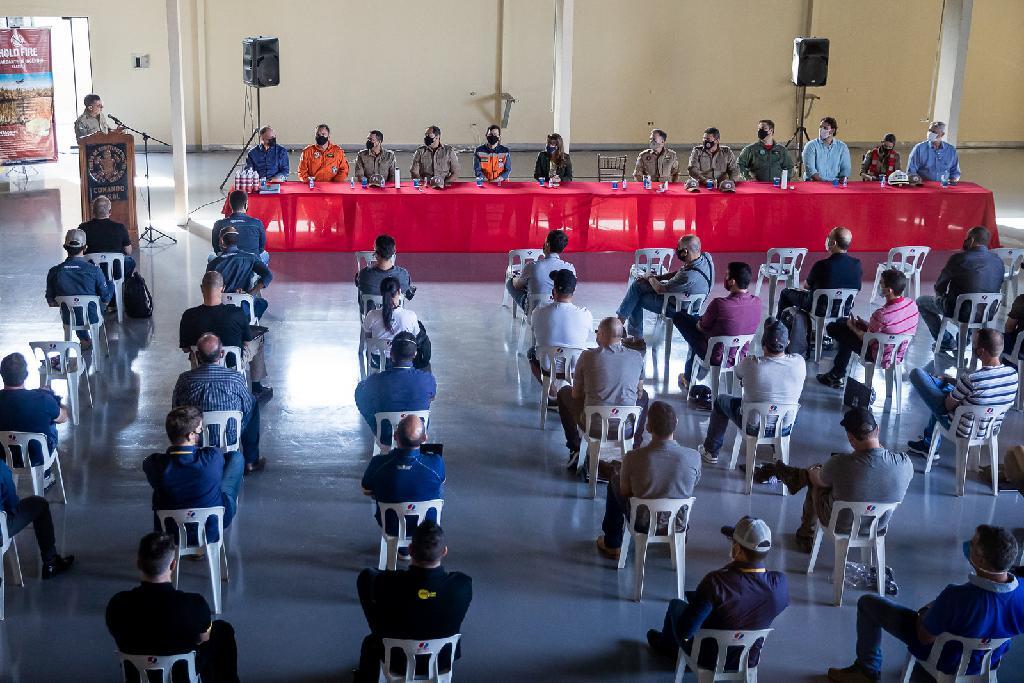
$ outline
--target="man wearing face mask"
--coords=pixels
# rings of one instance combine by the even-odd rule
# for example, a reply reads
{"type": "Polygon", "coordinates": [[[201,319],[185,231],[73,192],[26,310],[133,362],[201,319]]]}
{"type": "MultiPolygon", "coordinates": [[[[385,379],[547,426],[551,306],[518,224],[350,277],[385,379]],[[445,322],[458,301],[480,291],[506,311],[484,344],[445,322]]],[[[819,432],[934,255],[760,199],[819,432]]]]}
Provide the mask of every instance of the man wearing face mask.
{"type": "Polygon", "coordinates": [[[487,143],[478,147],[475,152],[474,163],[475,178],[482,178],[488,182],[508,180],[511,170],[510,150],[505,146],[500,144],[501,128],[496,125],[490,125],[486,132],[487,143]]]}
{"type": "Polygon", "coordinates": [[[849,176],[851,171],[851,163],[849,150],[847,145],[835,137],[838,129],[836,120],[832,117],[825,117],[820,120],[818,137],[808,142],[803,151],[804,175],[804,180],[832,182],[837,179],[840,183],[849,176]]]}
{"type": "Polygon", "coordinates": [[[264,126],[259,133],[260,144],[249,151],[246,161],[246,168],[255,170],[260,177],[276,182],[280,182],[286,180],[290,172],[289,162],[287,150],[277,144],[275,132],[271,126],[264,126]]]}
{"type": "Polygon", "coordinates": [[[634,172],[634,180],[642,181],[644,176],[649,176],[653,182],[678,181],[679,175],[679,165],[677,153],[673,150],[666,148],[667,133],[659,129],[653,129],[650,135],[650,147],[638,155],[634,172]]]}
{"type": "Polygon", "coordinates": [[[786,170],[791,178],[793,170],[793,164],[788,152],[784,145],[776,143],[774,139],[774,121],[767,119],[758,120],[757,135],[759,141],[746,145],[742,150],[738,159],[738,165],[743,179],[764,182],[772,182],[774,178],[781,178],[782,171],[786,170]]]}
{"type": "Polygon", "coordinates": [[[389,183],[394,181],[395,167],[395,155],[393,151],[382,148],[383,136],[381,131],[371,130],[367,137],[364,150],[358,151],[354,174],[357,180],[364,178],[369,180],[377,178],[383,183],[389,183]]]}
{"type": "Polygon", "coordinates": [[[714,127],[709,127],[704,131],[702,144],[694,147],[689,157],[688,167],[689,179],[687,183],[687,189],[696,189],[705,185],[710,180],[723,191],[734,191],[736,182],[740,175],[736,157],[731,148],[720,144],[720,130],[714,127]]]}
{"type": "Polygon", "coordinates": [[[441,144],[441,130],[438,126],[434,125],[425,129],[424,144],[417,148],[413,156],[410,174],[413,179],[423,180],[436,186],[447,186],[454,182],[458,179],[460,169],[457,154],[453,147],[441,144]]]}
{"type": "Polygon", "coordinates": [[[316,182],[343,182],[347,180],[349,171],[349,166],[343,150],[331,142],[331,134],[329,126],[325,123],[320,123],[315,130],[315,142],[303,150],[298,170],[299,181],[307,182],[311,176],[316,182]]]}
{"type": "Polygon", "coordinates": [[[946,124],[936,120],[929,127],[926,140],[915,145],[911,153],[908,166],[908,174],[915,174],[928,181],[940,181],[944,174],[950,183],[957,184],[961,175],[958,156],[955,146],[944,141],[946,130],[946,124]]]}
{"type": "Polygon", "coordinates": [[[894,149],[896,142],[896,135],[888,132],[884,137],[879,146],[867,151],[863,158],[861,170],[861,180],[866,181],[878,181],[882,175],[887,178],[894,172],[901,169],[901,163],[900,154],[894,149]]]}

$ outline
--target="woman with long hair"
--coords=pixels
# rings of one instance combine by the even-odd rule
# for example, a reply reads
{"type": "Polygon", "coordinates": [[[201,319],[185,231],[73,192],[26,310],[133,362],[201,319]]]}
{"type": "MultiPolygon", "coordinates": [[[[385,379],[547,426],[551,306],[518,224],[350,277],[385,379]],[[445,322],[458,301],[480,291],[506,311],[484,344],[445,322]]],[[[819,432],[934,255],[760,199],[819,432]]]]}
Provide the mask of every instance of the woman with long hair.
{"type": "Polygon", "coordinates": [[[572,164],[569,154],[564,151],[564,145],[562,137],[557,133],[552,133],[547,136],[547,142],[545,150],[539,153],[535,167],[534,178],[538,180],[542,178],[548,179],[555,178],[561,182],[572,181],[572,164]]]}
{"type": "Polygon", "coordinates": [[[380,292],[383,298],[382,307],[371,310],[364,315],[363,324],[363,330],[368,338],[377,340],[390,341],[400,332],[406,331],[416,335],[419,331],[419,323],[415,312],[402,306],[402,296],[401,284],[397,278],[388,276],[382,280],[380,286],[380,292]]]}

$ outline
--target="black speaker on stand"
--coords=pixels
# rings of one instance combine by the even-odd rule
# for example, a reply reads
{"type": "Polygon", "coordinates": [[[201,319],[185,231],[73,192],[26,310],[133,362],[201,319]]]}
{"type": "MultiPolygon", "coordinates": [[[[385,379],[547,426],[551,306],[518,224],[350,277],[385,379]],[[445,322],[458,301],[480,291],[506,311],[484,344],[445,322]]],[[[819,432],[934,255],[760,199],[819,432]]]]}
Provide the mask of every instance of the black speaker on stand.
{"type": "Polygon", "coordinates": [[[829,50],[829,38],[799,37],[794,40],[792,67],[792,83],[799,88],[799,110],[796,130],[786,145],[787,150],[793,142],[797,141],[797,172],[802,175],[803,168],[802,153],[805,141],[810,140],[805,127],[805,121],[817,96],[806,94],[806,87],[818,87],[826,85],[828,72],[829,50]]]}
{"type": "Polygon", "coordinates": [[[256,89],[256,125],[238,157],[221,183],[220,188],[223,191],[238,164],[247,153],[261,126],[261,110],[260,93],[262,88],[280,85],[279,57],[280,51],[278,38],[265,36],[243,38],[242,45],[242,79],[244,84],[256,89]]]}

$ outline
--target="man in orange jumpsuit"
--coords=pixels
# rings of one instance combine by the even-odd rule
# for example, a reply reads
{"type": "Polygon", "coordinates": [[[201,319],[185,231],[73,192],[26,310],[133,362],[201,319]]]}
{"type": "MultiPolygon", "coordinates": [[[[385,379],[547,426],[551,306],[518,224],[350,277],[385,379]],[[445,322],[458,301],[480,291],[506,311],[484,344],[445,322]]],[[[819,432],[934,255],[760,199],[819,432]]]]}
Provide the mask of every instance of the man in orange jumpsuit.
{"type": "Polygon", "coordinates": [[[301,182],[307,182],[311,176],[316,182],[344,182],[348,179],[349,168],[344,151],[338,146],[332,143],[330,137],[330,128],[326,123],[320,123],[315,130],[315,144],[309,145],[303,150],[297,173],[301,182]]]}

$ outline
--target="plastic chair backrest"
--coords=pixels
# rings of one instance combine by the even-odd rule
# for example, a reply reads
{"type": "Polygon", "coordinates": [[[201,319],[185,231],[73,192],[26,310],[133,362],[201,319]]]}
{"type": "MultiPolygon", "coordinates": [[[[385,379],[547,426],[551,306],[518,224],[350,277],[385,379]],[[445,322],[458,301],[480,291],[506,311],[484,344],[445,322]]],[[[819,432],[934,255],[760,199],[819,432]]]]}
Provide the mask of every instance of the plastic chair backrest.
{"type": "Polygon", "coordinates": [[[1004,265],[1005,272],[1004,277],[1009,278],[1016,277],[1019,273],[1024,262],[1024,249],[1020,248],[996,248],[991,251],[999,256],[1004,265]]]}
{"type": "Polygon", "coordinates": [[[957,324],[966,324],[972,327],[982,326],[987,322],[993,319],[1001,301],[1002,297],[1000,293],[965,293],[957,296],[954,306],[951,320],[957,324]],[[969,314],[969,322],[965,323],[960,322],[969,314]]]}
{"type": "Polygon", "coordinates": [[[888,369],[896,365],[901,353],[905,354],[913,340],[913,335],[904,334],[866,333],[863,338],[860,357],[865,364],[871,363],[880,369],[888,369]],[[867,361],[872,344],[876,347],[874,361],[867,361]]]}
{"type": "Polygon", "coordinates": [[[982,444],[994,435],[998,435],[1005,415],[1011,405],[995,406],[961,405],[955,409],[950,422],[951,426],[950,430],[954,435],[958,430],[959,425],[970,425],[969,435],[967,439],[972,446],[982,444]]]}
{"type": "MultiPolygon", "coordinates": [[[[215,364],[219,366],[237,370],[243,374],[246,374],[242,360],[242,348],[235,346],[222,346],[224,354],[215,364]]],[[[197,351],[197,347],[193,345],[190,348],[189,359],[193,370],[200,365],[196,356],[197,351]]]]}
{"type": "Polygon", "coordinates": [[[203,445],[219,447],[224,453],[240,450],[240,439],[243,415],[240,411],[203,411],[203,430],[202,439],[203,445]],[[233,434],[234,438],[229,441],[228,434],[233,434]],[[233,431],[228,431],[233,424],[233,431]]]}
{"type": "Polygon", "coordinates": [[[160,674],[160,683],[172,683],[172,675],[175,664],[182,662],[186,663],[189,683],[199,683],[200,679],[196,669],[195,657],[197,653],[193,651],[189,653],[165,656],[147,655],[131,655],[119,652],[118,654],[121,659],[124,681],[129,681],[127,665],[131,665],[138,673],[138,679],[144,683],[153,681],[152,677],[147,674],[151,672],[160,674]]]}
{"type": "Polygon", "coordinates": [[[420,410],[418,411],[395,411],[391,412],[385,411],[375,413],[375,417],[377,429],[377,434],[378,442],[383,446],[388,446],[392,444],[384,444],[380,442],[380,437],[383,425],[388,424],[393,432],[398,423],[408,415],[414,415],[420,417],[423,423],[424,429],[428,428],[430,415],[430,410],[420,410]]]}
{"type": "Polygon", "coordinates": [[[225,292],[222,296],[222,303],[232,305],[241,308],[249,317],[250,325],[255,325],[259,322],[255,313],[254,298],[251,294],[243,293],[231,293],[225,292]]]}
{"type": "Polygon", "coordinates": [[[834,320],[846,316],[852,309],[859,290],[853,289],[830,289],[826,290],[816,290],[812,292],[811,316],[825,320],[834,320]],[[819,301],[827,301],[824,314],[820,316],[816,313],[819,309],[819,301]]]}
{"type": "Polygon", "coordinates": [[[675,248],[642,248],[634,251],[634,258],[632,270],[631,272],[638,276],[645,274],[648,275],[661,275],[668,271],[671,266],[672,260],[675,253],[675,248]]]}
{"type": "Polygon", "coordinates": [[[747,428],[754,424],[755,417],[758,425],[757,436],[758,441],[766,439],[772,440],[780,437],[786,428],[791,429],[796,420],[799,409],[799,404],[791,404],[760,402],[749,402],[745,400],[741,403],[742,419],[741,435],[745,437],[750,434],[747,428]],[[774,437],[765,437],[766,431],[771,426],[774,430],[774,437]]]}
{"type": "Polygon", "coordinates": [[[50,455],[45,434],[40,433],[9,431],[2,433],[2,440],[0,440],[0,456],[6,463],[11,470],[32,468],[29,457],[29,444],[33,441],[37,442],[44,459],[44,465],[50,459],[50,455]]]}
{"type": "Polygon", "coordinates": [[[394,503],[377,503],[380,511],[382,534],[389,536],[384,532],[387,520],[396,519],[398,531],[393,537],[402,542],[408,542],[411,538],[409,531],[408,518],[412,517],[416,522],[410,526],[414,529],[425,519],[430,510],[434,510],[437,523],[440,524],[444,503],[444,499],[430,499],[432,500],[394,503]]]}
{"type": "Polygon", "coordinates": [[[994,652],[1004,645],[1011,638],[965,638],[945,632],[938,635],[931,648],[930,654],[927,660],[921,662],[924,669],[941,683],[957,681],[962,677],[972,681],[984,681],[995,680],[993,675],[995,670],[991,669],[991,659],[994,652]],[[959,644],[959,648],[951,648],[960,652],[960,657],[955,674],[944,674],[938,670],[938,664],[946,645],[952,643],[959,644]],[[975,652],[983,653],[979,673],[968,675],[967,670],[975,652]]]}
{"type": "Polygon", "coordinates": [[[923,268],[923,264],[930,251],[930,247],[926,246],[912,245],[914,246],[903,246],[891,248],[888,253],[887,259],[887,263],[891,266],[901,270],[908,275],[923,268]]]}
{"type": "Polygon", "coordinates": [[[669,303],[672,303],[676,312],[685,312],[696,315],[699,314],[709,294],[695,294],[685,295],[681,293],[669,293],[667,292],[662,295],[663,299],[661,316],[670,317],[667,311],[669,303]]]}
{"type": "Polygon", "coordinates": [[[630,498],[631,513],[629,523],[629,530],[633,533],[647,535],[649,544],[653,539],[668,540],[676,533],[676,525],[675,521],[682,511],[681,520],[683,530],[688,527],[690,514],[695,501],[695,497],[677,499],[669,498],[652,499],[630,498]],[[668,521],[666,533],[662,534],[657,533],[659,526],[658,521],[660,513],[667,513],[668,521]],[[646,532],[636,527],[641,524],[648,520],[648,528],[646,532]],[[645,520],[639,513],[643,508],[647,509],[649,517],[645,520]]]}
{"type": "Polygon", "coordinates": [[[731,369],[743,359],[749,351],[749,345],[753,342],[754,334],[749,335],[731,335],[710,337],[707,341],[707,350],[702,362],[706,367],[711,367],[716,348],[721,349],[722,356],[721,365],[722,369],[731,369]]]}
{"type": "Polygon", "coordinates": [[[370,310],[377,308],[382,308],[383,302],[383,295],[365,294],[359,294],[360,318],[361,318],[370,310]]]}
{"type": "Polygon", "coordinates": [[[798,275],[800,272],[808,251],[806,248],[772,248],[767,251],[766,258],[766,269],[769,274],[781,276],[798,275]]]}
{"type": "Polygon", "coordinates": [[[625,178],[625,174],[627,159],[627,155],[617,156],[611,156],[598,154],[598,182],[621,181],[625,178]]]}
{"type": "Polygon", "coordinates": [[[95,306],[99,320],[98,324],[102,324],[103,319],[101,301],[99,295],[63,295],[54,297],[62,312],[68,311],[68,326],[73,330],[90,331],[90,326],[88,315],[90,304],[95,306]],[[79,320],[83,322],[75,322],[79,320]]]}
{"type": "Polygon", "coordinates": [[[86,370],[86,365],[83,358],[80,343],[75,341],[38,341],[28,343],[36,360],[40,362],[40,368],[46,379],[47,385],[53,379],[66,380],[69,376],[82,375],[86,370]],[[52,363],[53,358],[59,359],[56,364],[52,363]]]}
{"type": "Polygon", "coordinates": [[[384,651],[384,660],[382,670],[387,683],[397,683],[417,680],[415,674],[417,657],[427,657],[427,680],[440,683],[451,680],[455,656],[455,649],[461,637],[461,633],[447,638],[424,640],[406,640],[387,638],[383,638],[384,651]],[[406,667],[404,674],[391,674],[392,651],[396,649],[403,651],[405,655],[406,667]],[[447,648],[448,654],[447,661],[450,667],[445,671],[439,671],[439,656],[447,648]]]}
{"type": "Polygon", "coordinates": [[[508,263],[506,273],[508,278],[521,275],[523,269],[527,263],[538,260],[543,254],[543,249],[513,249],[508,252],[508,263]]]}
{"type": "Polygon", "coordinates": [[[125,256],[123,253],[109,252],[97,252],[84,254],[86,260],[100,268],[107,280],[113,282],[123,282],[125,274],[124,260],[125,256]],[[113,276],[116,269],[118,276],[113,276]]]}
{"type": "Polygon", "coordinates": [[[764,643],[772,629],[754,630],[733,630],[699,629],[694,636],[691,654],[688,659],[692,664],[691,668],[696,672],[696,665],[700,658],[700,653],[704,643],[712,640],[717,643],[717,658],[714,673],[714,680],[748,680],[749,658],[751,648],[759,642],[764,643]],[[736,672],[725,672],[729,648],[740,648],[740,654],[738,662],[738,668],[736,672]]]}
{"type": "Polygon", "coordinates": [[[539,346],[536,350],[536,355],[542,369],[552,371],[556,379],[561,379],[571,384],[574,374],[576,364],[584,348],[561,346],[539,346]]]}
{"type": "Polygon", "coordinates": [[[850,541],[850,547],[869,546],[873,545],[878,535],[878,530],[882,519],[886,517],[886,527],[891,521],[892,515],[900,503],[857,502],[833,500],[832,510],[828,525],[828,529],[832,536],[849,537],[850,541]],[[850,533],[836,533],[838,522],[844,510],[850,513],[844,516],[849,519],[852,514],[850,533]]]}
{"type": "Polygon", "coordinates": [[[590,440],[590,433],[595,415],[600,423],[600,432],[602,440],[618,442],[625,440],[625,425],[632,420],[634,432],[640,419],[641,410],[640,406],[589,406],[584,407],[584,422],[586,426],[585,433],[590,440]],[[611,427],[611,420],[618,420],[614,431],[611,427]]]}
{"type": "Polygon", "coordinates": [[[363,352],[365,371],[367,376],[381,372],[385,369],[390,356],[392,340],[364,337],[363,344],[363,352]],[[374,367],[373,358],[377,356],[377,365],[374,367]]]}
{"type": "Polygon", "coordinates": [[[178,555],[190,555],[197,554],[200,549],[207,546],[207,520],[211,517],[215,517],[217,525],[219,542],[224,540],[223,520],[226,509],[222,506],[215,506],[206,508],[188,508],[176,510],[157,510],[155,514],[160,522],[160,528],[165,530],[167,520],[173,520],[178,530],[178,555]],[[188,528],[195,527],[196,545],[189,544],[188,528]]]}

